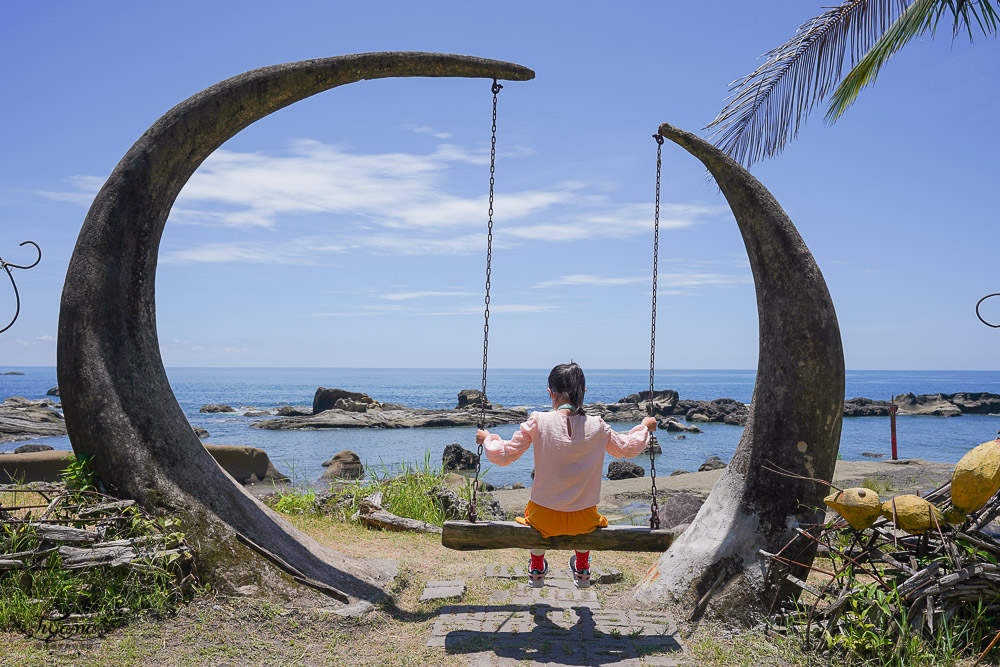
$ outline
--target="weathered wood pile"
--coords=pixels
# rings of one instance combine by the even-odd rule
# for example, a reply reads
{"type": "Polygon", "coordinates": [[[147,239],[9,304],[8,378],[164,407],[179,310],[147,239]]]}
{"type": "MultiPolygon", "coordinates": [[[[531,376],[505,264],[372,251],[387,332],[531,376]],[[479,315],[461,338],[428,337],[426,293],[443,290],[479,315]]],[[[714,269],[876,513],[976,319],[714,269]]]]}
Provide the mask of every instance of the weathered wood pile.
{"type": "MultiPolygon", "coordinates": [[[[196,582],[194,553],[171,520],[160,520],[148,514],[131,500],[121,500],[93,491],[71,490],[60,484],[35,484],[28,486],[0,484],[0,532],[0,578],[56,568],[82,574],[100,569],[154,576],[170,582],[178,597],[183,597],[196,582]]],[[[57,624],[86,626],[88,614],[66,614],[57,601],[35,600],[47,608],[42,618],[53,634],[69,634],[65,628],[54,629],[57,624]]],[[[121,614],[128,615],[129,610],[122,609],[121,614]]]]}
{"type": "Polygon", "coordinates": [[[929,634],[958,615],[1000,613],[1000,527],[992,522],[1000,515],[1000,497],[994,495],[980,508],[969,513],[955,508],[950,497],[953,483],[948,483],[923,496],[935,509],[929,513],[931,528],[914,534],[903,529],[898,516],[883,515],[870,526],[860,530],[845,522],[803,530],[778,554],[762,554],[770,558],[769,574],[809,593],[795,610],[779,611],[773,616],[807,637],[826,634],[832,638],[846,633],[852,609],[867,608],[868,619],[887,633],[922,632],[929,634]],[[819,553],[830,557],[830,566],[822,559],[809,568],[820,576],[807,583],[789,573],[801,549],[808,543],[818,543],[819,553]],[[934,520],[940,516],[956,517],[964,514],[964,519],[955,524],[934,520]]]}

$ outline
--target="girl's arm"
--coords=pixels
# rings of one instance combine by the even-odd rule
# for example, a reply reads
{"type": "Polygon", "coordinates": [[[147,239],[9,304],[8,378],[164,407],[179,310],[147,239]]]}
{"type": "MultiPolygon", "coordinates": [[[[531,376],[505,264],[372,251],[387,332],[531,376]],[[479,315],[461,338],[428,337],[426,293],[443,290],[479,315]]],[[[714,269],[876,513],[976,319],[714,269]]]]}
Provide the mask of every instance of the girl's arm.
{"type": "Polygon", "coordinates": [[[643,420],[643,423],[633,428],[627,433],[619,433],[605,423],[604,427],[608,437],[606,451],[615,458],[631,458],[641,453],[648,446],[649,432],[656,429],[655,419],[648,417],[643,420]]]}
{"type": "Polygon", "coordinates": [[[500,436],[481,430],[477,432],[477,442],[480,438],[480,434],[484,434],[483,439],[484,450],[489,461],[500,466],[505,466],[515,461],[526,451],[538,434],[537,416],[533,412],[525,423],[521,424],[519,430],[515,432],[509,441],[504,441],[500,436]]]}

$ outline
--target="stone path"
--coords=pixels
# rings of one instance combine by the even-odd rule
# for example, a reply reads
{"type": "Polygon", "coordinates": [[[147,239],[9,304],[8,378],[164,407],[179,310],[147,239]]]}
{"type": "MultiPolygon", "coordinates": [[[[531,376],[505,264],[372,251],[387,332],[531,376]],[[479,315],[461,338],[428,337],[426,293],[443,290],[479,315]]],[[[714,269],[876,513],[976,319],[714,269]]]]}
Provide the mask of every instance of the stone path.
{"type": "Polygon", "coordinates": [[[486,605],[449,605],[441,608],[427,646],[443,648],[446,653],[467,655],[469,664],[477,667],[519,665],[610,665],[636,667],[643,665],[688,666],[676,627],[669,615],[653,612],[602,608],[600,597],[601,583],[610,583],[621,573],[616,570],[594,572],[595,583],[588,589],[576,589],[569,569],[550,568],[543,588],[529,587],[522,567],[491,566],[484,569],[483,576],[517,581],[513,589],[493,591],[486,605]]]}

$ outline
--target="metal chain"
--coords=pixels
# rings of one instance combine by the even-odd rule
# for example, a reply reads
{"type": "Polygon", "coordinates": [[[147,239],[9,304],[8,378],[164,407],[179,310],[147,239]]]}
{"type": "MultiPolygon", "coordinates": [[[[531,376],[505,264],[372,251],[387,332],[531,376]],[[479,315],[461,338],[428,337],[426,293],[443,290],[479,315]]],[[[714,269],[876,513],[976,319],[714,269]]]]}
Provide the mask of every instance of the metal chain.
{"type": "MultiPolygon", "coordinates": [[[[650,357],[650,384],[648,406],[648,416],[653,417],[653,404],[655,357],[657,296],[658,268],[658,248],[660,205],[661,173],[661,156],[664,137],[658,133],[652,136],[657,143],[654,230],[654,242],[652,284],[651,324],[650,357]]],[[[659,529],[660,525],[657,498],[655,461],[654,452],[657,443],[656,436],[650,431],[649,448],[651,482],[650,529],[659,529]]]]}
{"type": "Polygon", "coordinates": [[[11,270],[12,268],[21,269],[31,269],[39,263],[42,255],[40,247],[34,241],[26,241],[19,244],[19,247],[29,244],[35,247],[38,257],[31,265],[19,265],[8,262],[0,258],[0,268],[6,272],[13,288],[15,297],[15,313],[12,319],[7,325],[0,329],[0,334],[11,328],[18,318],[20,311],[20,298],[18,289],[11,270]]]}
{"type": "MultiPolygon", "coordinates": [[[[503,87],[495,78],[492,85],[493,98],[489,189],[488,224],[484,313],[481,410],[478,429],[485,428],[487,398],[486,397],[487,384],[489,317],[493,228],[496,145],[497,115],[498,94],[503,87]]],[[[477,455],[471,502],[467,514],[469,521],[474,523],[477,519],[477,497],[482,456],[484,452],[484,447],[482,443],[477,443],[477,455]]]]}

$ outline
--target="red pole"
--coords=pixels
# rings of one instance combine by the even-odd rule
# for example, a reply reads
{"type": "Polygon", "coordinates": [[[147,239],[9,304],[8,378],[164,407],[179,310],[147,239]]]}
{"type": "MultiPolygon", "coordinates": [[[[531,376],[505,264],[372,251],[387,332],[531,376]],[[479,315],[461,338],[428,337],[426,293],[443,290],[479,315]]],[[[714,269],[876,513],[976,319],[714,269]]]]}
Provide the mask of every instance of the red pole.
{"type": "Polygon", "coordinates": [[[891,427],[891,438],[892,460],[898,460],[897,451],[896,420],[897,407],[894,403],[894,395],[893,397],[889,408],[891,427]]]}

